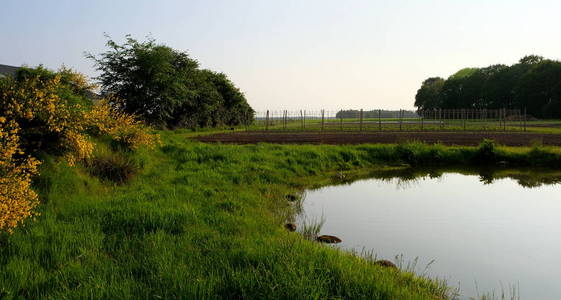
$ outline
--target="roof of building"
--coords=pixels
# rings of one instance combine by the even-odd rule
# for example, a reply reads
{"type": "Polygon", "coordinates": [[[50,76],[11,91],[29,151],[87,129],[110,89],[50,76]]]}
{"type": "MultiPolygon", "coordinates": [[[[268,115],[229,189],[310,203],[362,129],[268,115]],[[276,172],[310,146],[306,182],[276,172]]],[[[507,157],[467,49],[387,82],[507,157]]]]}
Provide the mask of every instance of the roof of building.
{"type": "MultiPolygon", "coordinates": [[[[0,79],[9,76],[14,76],[20,67],[5,65],[0,64],[0,79]]],[[[87,97],[95,101],[102,99],[100,95],[92,91],[86,91],[87,97]]]]}
{"type": "Polygon", "coordinates": [[[20,68],[18,67],[17,67],[5,65],[0,64],[0,78],[12,75],[15,75],[16,71],[20,68]]]}

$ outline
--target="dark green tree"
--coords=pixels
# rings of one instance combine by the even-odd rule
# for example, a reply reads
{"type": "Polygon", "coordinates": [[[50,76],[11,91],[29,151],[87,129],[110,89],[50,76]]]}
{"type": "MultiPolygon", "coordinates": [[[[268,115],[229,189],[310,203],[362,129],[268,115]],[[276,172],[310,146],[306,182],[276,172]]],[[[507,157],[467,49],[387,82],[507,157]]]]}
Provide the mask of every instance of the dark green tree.
{"type": "Polygon", "coordinates": [[[517,89],[517,103],[522,107],[527,108],[528,113],[534,116],[544,118],[561,117],[561,62],[550,60],[545,60],[533,65],[523,76],[517,89]]]}
{"type": "Polygon", "coordinates": [[[421,88],[417,92],[415,99],[415,105],[418,109],[420,111],[428,110],[438,108],[442,106],[441,99],[441,92],[444,85],[445,79],[438,77],[432,77],[425,80],[422,84],[421,88]]]}
{"type": "Polygon", "coordinates": [[[527,109],[528,114],[538,117],[561,117],[561,62],[547,59],[536,55],[529,55],[522,58],[518,63],[511,66],[501,65],[494,65],[483,68],[466,68],[459,71],[446,80],[442,81],[432,78],[427,79],[418,91],[415,100],[415,106],[420,110],[436,108],[454,109],[473,108],[486,108],[490,109],[509,108],[527,109]]]}
{"type": "MultiPolygon", "coordinates": [[[[109,38],[107,44],[109,50],[96,56],[90,54],[86,55],[95,61],[97,69],[102,74],[98,77],[103,94],[113,95],[113,104],[120,107],[125,111],[139,116],[152,125],[163,127],[203,127],[223,125],[237,125],[243,122],[252,122],[253,112],[242,93],[229,81],[230,86],[238,91],[237,108],[231,111],[214,81],[214,76],[209,76],[210,71],[200,70],[198,62],[190,57],[187,53],[175,50],[167,46],[156,43],[153,38],[141,43],[127,35],[126,41],[122,46],[109,38]],[[252,117],[235,115],[241,112],[250,113],[252,117]]],[[[225,81],[226,76],[222,75],[225,81]]]]}

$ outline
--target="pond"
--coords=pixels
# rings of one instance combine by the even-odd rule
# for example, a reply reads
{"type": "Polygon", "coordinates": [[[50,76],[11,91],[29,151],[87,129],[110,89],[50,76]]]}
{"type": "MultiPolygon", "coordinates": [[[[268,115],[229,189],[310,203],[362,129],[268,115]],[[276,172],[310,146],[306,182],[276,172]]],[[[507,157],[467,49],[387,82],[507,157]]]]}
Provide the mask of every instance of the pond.
{"type": "Polygon", "coordinates": [[[507,296],[514,293],[522,299],[561,299],[561,184],[561,175],[539,171],[502,170],[464,171],[405,170],[378,172],[369,179],[307,191],[297,223],[324,220],[320,234],[335,235],[344,241],[336,247],[363,252],[372,252],[380,259],[388,259],[404,266],[416,264],[415,272],[446,280],[451,287],[459,287],[463,299],[493,292],[498,296],[504,291],[507,296]]]}

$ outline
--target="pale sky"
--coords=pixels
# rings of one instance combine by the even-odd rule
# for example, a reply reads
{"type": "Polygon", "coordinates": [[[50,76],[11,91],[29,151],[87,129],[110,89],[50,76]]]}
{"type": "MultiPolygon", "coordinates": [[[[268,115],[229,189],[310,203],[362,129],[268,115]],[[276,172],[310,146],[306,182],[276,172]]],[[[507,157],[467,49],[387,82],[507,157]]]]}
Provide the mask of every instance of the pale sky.
{"type": "Polygon", "coordinates": [[[419,0],[415,1],[397,0],[378,1],[372,0],[204,0],[191,1],[169,0],[101,0],[97,1],[53,0],[0,0],[0,64],[36,66],[41,63],[50,68],[57,68],[63,64],[91,76],[95,75],[92,62],[83,57],[84,51],[99,53],[105,49],[104,32],[121,42],[127,33],[138,39],[151,35],[159,42],[187,52],[199,61],[202,67],[226,73],[245,94],[250,104],[256,109],[338,109],[413,108],[414,96],[422,81],[431,76],[447,77],[462,67],[481,67],[496,63],[511,64],[526,54],[536,54],[555,59],[561,59],[561,1],[497,0],[493,1],[473,0],[419,0]]]}

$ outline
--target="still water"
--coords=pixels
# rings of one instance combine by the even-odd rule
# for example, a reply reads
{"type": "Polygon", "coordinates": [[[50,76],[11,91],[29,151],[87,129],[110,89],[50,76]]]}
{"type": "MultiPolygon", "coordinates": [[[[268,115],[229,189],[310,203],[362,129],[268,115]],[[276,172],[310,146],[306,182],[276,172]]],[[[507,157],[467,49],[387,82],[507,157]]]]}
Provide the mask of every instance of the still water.
{"type": "Polygon", "coordinates": [[[521,299],[561,299],[561,187],[558,178],[546,176],[542,173],[521,174],[516,171],[513,176],[503,174],[499,179],[488,173],[466,175],[453,172],[406,174],[380,174],[371,179],[308,191],[302,205],[303,210],[298,221],[325,219],[320,233],[334,235],[344,240],[338,247],[359,251],[372,251],[380,259],[396,260],[396,256],[401,255],[404,263],[417,261],[416,273],[424,273],[426,266],[430,264],[427,274],[431,277],[445,278],[450,286],[459,287],[463,299],[493,292],[499,296],[503,290],[508,296],[513,285],[521,299]]]}

